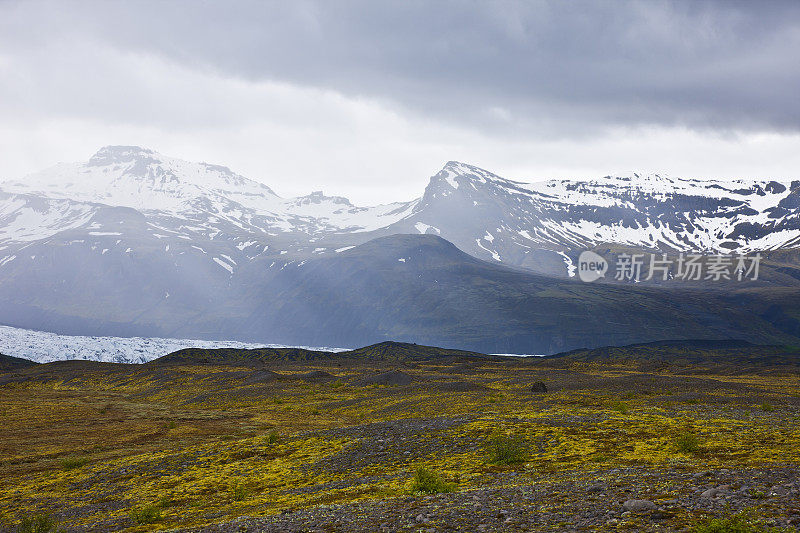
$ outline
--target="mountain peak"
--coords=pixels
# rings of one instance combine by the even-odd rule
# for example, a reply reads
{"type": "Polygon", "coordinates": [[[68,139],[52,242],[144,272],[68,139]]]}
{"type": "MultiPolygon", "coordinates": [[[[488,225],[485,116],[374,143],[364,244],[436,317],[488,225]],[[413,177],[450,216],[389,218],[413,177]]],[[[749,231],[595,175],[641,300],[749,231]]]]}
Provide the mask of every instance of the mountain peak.
{"type": "Polygon", "coordinates": [[[128,163],[137,160],[145,159],[154,160],[157,154],[152,150],[136,146],[109,145],[101,148],[89,159],[88,166],[103,166],[120,163],[128,163]]]}
{"type": "Polygon", "coordinates": [[[353,207],[352,203],[346,198],[338,196],[327,196],[321,191],[314,191],[307,195],[298,197],[292,200],[291,203],[296,206],[317,204],[327,203],[335,205],[341,205],[347,207],[353,207]]]}
{"type": "Polygon", "coordinates": [[[492,189],[498,187],[516,189],[521,183],[506,179],[486,170],[476,166],[453,160],[447,162],[441,170],[431,178],[425,194],[425,198],[440,196],[448,196],[456,190],[458,190],[460,185],[464,185],[473,191],[488,187],[492,189]]]}
{"type": "Polygon", "coordinates": [[[467,176],[471,175],[498,177],[490,172],[479,167],[465,163],[453,160],[446,163],[440,172],[448,172],[454,175],[462,175],[467,176]]]}
{"type": "Polygon", "coordinates": [[[268,211],[278,197],[266,185],[247,179],[222,166],[204,163],[194,163],[163,155],[153,150],[136,146],[109,145],[101,148],[85,163],[63,163],[27,176],[21,180],[3,183],[4,190],[113,206],[147,210],[163,210],[172,212],[203,211],[212,205],[216,211],[224,211],[233,202],[248,208],[268,211]]]}

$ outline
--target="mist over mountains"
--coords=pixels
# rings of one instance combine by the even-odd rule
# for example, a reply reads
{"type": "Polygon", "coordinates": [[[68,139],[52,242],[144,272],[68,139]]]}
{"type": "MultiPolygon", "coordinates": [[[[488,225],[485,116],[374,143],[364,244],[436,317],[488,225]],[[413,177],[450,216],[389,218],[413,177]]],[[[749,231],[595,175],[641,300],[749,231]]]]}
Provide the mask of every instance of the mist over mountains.
{"type": "Polygon", "coordinates": [[[23,178],[0,183],[0,323],[68,334],[224,339],[283,344],[358,346],[389,339],[492,352],[550,353],[567,349],[680,338],[744,338],[758,343],[794,342],[800,334],[794,302],[800,273],[794,268],[800,235],[800,182],[704,181],[632,174],[587,180],[556,180],[530,184],[508,180],[471,165],[450,161],[434,175],[418,200],[368,207],[355,206],[344,198],[316,192],[299,198],[281,198],[269,187],[218,165],[186,162],[138,147],[110,146],[101,149],[85,163],[63,164],[23,178]],[[718,253],[767,253],[764,282],[721,289],[714,287],[675,288],[581,284],[568,276],[578,254],[585,249],[718,253]]]}

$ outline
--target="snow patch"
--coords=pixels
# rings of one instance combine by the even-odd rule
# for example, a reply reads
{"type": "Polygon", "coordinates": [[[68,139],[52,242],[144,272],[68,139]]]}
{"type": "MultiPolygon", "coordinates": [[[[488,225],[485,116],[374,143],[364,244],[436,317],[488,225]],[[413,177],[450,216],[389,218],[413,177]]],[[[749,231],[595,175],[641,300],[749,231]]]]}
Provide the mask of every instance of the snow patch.
{"type": "Polygon", "coordinates": [[[417,222],[416,224],[415,222],[415,229],[421,234],[426,234],[428,231],[428,229],[432,229],[436,234],[440,234],[441,233],[439,229],[435,227],[421,222],[417,222]]]}
{"type": "Polygon", "coordinates": [[[228,272],[232,274],[233,272],[233,267],[228,264],[220,259],[214,256],[213,261],[215,262],[220,266],[227,270],[228,272]]]}
{"type": "Polygon", "coordinates": [[[562,252],[557,252],[562,258],[565,264],[567,269],[568,277],[575,277],[576,273],[576,268],[573,263],[573,261],[566,253],[562,252]]]}

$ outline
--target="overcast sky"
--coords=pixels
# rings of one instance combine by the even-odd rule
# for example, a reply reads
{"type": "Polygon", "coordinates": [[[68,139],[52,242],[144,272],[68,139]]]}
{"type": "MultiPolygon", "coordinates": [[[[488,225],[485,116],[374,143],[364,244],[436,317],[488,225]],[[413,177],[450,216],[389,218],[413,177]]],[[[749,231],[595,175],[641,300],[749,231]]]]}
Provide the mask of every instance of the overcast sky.
{"type": "Polygon", "coordinates": [[[86,160],[103,144],[137,144],[180,158],[223,164],[244,175],[265,182],[284,197],[321,190],[367,204],[419,197],[430,175],[451,159],[475,164],[509,178],[530,181],[559,177],[593,177],[631,170],[694,177],[800,179],[800,2],[656,2],[589,2],[301,1],[269,2],[69,1],[41,2],[0,0],[0,180],[15,178],[60,162],[86,160]]]}

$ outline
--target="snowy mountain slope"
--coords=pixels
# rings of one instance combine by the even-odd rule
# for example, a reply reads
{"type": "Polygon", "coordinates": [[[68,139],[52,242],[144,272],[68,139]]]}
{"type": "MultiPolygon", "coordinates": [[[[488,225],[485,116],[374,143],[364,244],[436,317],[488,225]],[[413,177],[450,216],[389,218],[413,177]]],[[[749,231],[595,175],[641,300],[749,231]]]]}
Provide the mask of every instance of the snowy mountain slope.
{"type": "Polygon", "coordinates": [[[240,176],[223,166],[186,162],[137,147],[104,147],[85,163],[63,164],[18,180],[0,183],[0,265],[20,259],[33,242],[75,246],[82,244],[104,250],[136,251],[129,241],[161,240],[165,253],[177,249],[230,273],[241,263],[263,255],[274,256],[277,262],[335,253],[343,247],[360,244],[374,237],[396,233],[432,233],[440,235],[474,256],[545,272],[562,273],[565,261],[582,249],[607,244],[665,251],[696,251],[708,253],[750,252],[795,247],[800,243],[800,183],[785,184],[774,181],[704,181],[652,175],[609,176],[592,180],[554,180],[530,184],[505,179],[477,167],[453,161],[432,177],[421,199],[372,207],[356,207],[346,199],[315,192],[304,197],[282,199],[267,186],[240,176]],[[126,207],[142,215],[147,223],[135,230],[114,217],[109,207],[126,207]],[[68,229],[70,241],[57,236],[68,229]],[[209,257],[207,248],[220,249],[209,257]]]}
{"type": "MultiPolygon", "coordinates": [[[[60,164],[22,179],[3,182],[0,187],[7,197],[0,213],[10,217],[26,198],[43,198],[136,209],[146,214],[174,215],[203,221],[208,229],[214,230],[213,224],[219,220],[228,222],[241,228],[266,234],[273,232],[297,232],[312,234],[324,231],[366,231],[387,225],[402,217],[412,207],[408,202],[372,207],[356,207],[344,198],[323,196],[320,191],[304,197],[285,199],[279,197],[267,186],[243,177],[222,166],[182,161],[139,147],[109,146],[101,149],[85,163],[60,164]]],[[[32,218],[28,223],[37,223],[32,218]]]]}
{"type": "Polygon", "coordinates": [[[0,190],[0,243],[17,242],[28,242],[46,238],[61,231],[81,226],[87,223],[92,216],[93,206],[88,204],[67,199],[59,199],[40,196],[4,193],[0,190]]]}
{"type": "Polygon", "coordinates": [[[391,226],[390,232],[432,232],[445,238],[476,257],[553,273],[564,272],[564,257],[573,259],[581,250],[602,245],[626,246],[663,252],[690,251],[705,253],[745,253],[796,247],[800,242],[800,183],[786,184],[773,181],[705,181],[673,178],[657,175],[612,176],[586,181],[554,180],[530,184],[507,180],[477,167],[450,161],[431,181],[413,214],[391,226]]]}

